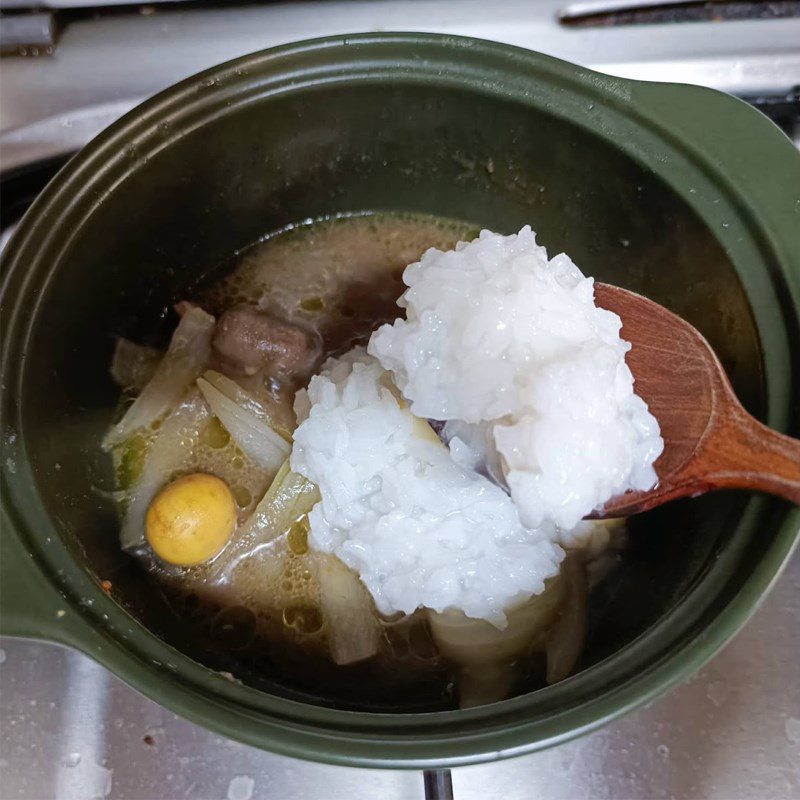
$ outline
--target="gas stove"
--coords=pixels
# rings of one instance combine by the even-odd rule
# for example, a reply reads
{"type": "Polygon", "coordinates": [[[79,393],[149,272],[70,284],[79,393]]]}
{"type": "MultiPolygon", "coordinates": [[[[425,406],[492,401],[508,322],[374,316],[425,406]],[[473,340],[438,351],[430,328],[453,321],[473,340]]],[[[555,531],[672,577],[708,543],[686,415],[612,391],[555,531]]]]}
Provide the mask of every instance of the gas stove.
{"type": "MultiPolygon", "coordinates": [[[[42,0],[33,11],[24,0],[1,0],[2,51],[17,53],[3,59],[0,101],[0,198],[3,245],[24,210],[71,155],[111,122],[152,93],[215,63],[288,41],[341,33],[383,30],[434,31],[488,38],[537,50],[619,76],[703,84],[741,96],[772,118],[800,146],[800,2],[654,2],[650,0],[540,0],[343,0],[241,4],[173,2],[139,7],[91,0],[42,0]]],[[[800,562],[796,558],[747,628],[697,676],[665,698],[586,737],[543,752],[499,763],[453,770],[454,795],[461,800],[504,798],[720,798],[741,800],[800,797],[800,685],[796,674],[800,635],[800,562]]],[[[4,638],[0,652],[0,798],[34,800],[106,797],[145,800],[181,798],[280,798],[415,798],[425,796],[421,774],[412,772],[370,771],[310,764],[267,753],[216,736],[146,700],[83,655],[55,645],[4,638]]]]}

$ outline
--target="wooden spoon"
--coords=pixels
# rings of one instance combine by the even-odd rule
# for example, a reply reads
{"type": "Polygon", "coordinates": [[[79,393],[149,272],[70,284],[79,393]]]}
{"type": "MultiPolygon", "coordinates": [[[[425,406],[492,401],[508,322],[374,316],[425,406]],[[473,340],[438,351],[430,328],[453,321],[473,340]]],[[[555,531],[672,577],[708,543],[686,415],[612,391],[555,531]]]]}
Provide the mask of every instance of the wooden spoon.
{"type": "Polygon", "coordinates": [[[623,324],[621,336],[633,345],[625,359],[635,379],[635,390],[645,401],[660,425],[665,445],[664,451],[654,464],[659,480],[654,488],[645,492],[629,492],[610,499],[602,508],[592,514],[593,518],[626,516],[647,510],[676,498],[699,495],[712,490],[726,488],[750,489],[770,493],[800,504],[800,442],[769,429],[746,412],[737,399],[721,364],[706,340],[693,326],[658,304],[632,292],[606,284],[596,284],[595,289],[596,304],[619,315],[623,324]]]}

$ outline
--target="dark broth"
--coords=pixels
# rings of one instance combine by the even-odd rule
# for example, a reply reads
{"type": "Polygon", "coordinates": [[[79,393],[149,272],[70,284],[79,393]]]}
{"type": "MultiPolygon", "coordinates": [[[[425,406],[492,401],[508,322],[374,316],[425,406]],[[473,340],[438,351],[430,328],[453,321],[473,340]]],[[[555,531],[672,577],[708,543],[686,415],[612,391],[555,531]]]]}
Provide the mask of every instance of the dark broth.
{"type": "MultiPolygon", "coordinates": [[[[243,534],[241,523],[248,519],[273,478],[241,452],[206,407],[191,432],[196,442],[177,475],[197,471],[217,474],[231,486],[238,503],[240,528],[218,556],[207,563],[189,568],[172,567],[157,560],[146,546],[137,555],[186,627],[187,635],[197,643],[192,649],[209,655],[202,660],[255,686],[270,680],[323,704],[391,711],[427,711],[458,706],[451,665],[437,653],[424,612],[380,620],[380,639],[376,655],[347,667],[333,663],[316,574],[328,555],[309,550],[307,518],[302,518],[273,540],[243,534]]],[[[260,373],[236,380],[292,427],[294,394],[327,359],[365,342],[376,327],[402,314],[396,303],[403,291],[402,272],[429,248],[452,249],[458,241],[473,238],[479,231],[467,223],[430,217],[379,213],[308,222],[269,236],[202,278],[189,297],[216,316],[235,306],[248,303],[305,329],[319,346],[316,360],[297,373],[281,376],[260,373]]],[[[542,644],[545,631],[518,663],[512,695],[532,690],[544,684],[542,644]]],[[[609,568],[596,561],[591,568],[596,574],[609,568]]],[[[562,598],[561,612],[571,601],[568,594],[562,598]]]]}
{"type": "MultiPolygon", "coordinates": [[[[319,610],[313,576],[316,554],[308,550],[304,532],[293,529],[266,546],[249,546],[236,553],[236,534],[221,556],[234,550],[233,567],[218,571],[213,564],[185,569],[169,567],[154,559],[147,549],[138,554],[178,614],[185,619],[204,649],[226,655],[232,672],[249,682],[261,672],[291,688],[342,704],[424,711],[456,705],[446,666],[438,656],[421,614],[383,622],[382,644],[376,657],[351,666],[335,666],[327,654],[325,622],[319,610]]],[[[432,217],[378,213],[310,222],[266,237],[202,279],[190,298],[215,315],[237,304],[249,303],[310,330],[319,338],[322,350],[312,372],[326,359],[365,342],[375,327],[398,317],[397,299],[403,292],[402,271],[430,247],[450,250],[458,241],[478,235],[474,225],[432,217]]],[[[268,375],[249,379],[249,390],[265,391],[290,407],[295,387],[306,383],[310,374],[295,375],[281,385],[268,375]]],[[[230,481],[216,452],[208,470],[230,481]]],[[[259,496],[240,506],[240,521],[250,513],[259,496]]],[[[202,452],[185,471],[203,471],[202,452]]],[[[244,453],[231,453],[248,467],[244,453]]]]}

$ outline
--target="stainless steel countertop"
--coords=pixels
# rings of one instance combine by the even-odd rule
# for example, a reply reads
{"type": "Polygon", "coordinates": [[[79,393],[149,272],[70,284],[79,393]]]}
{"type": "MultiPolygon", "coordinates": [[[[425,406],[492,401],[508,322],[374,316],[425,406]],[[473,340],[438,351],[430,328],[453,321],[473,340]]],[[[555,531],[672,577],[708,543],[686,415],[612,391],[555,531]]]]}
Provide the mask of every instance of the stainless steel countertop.
{"type": "MultiPolygon", "coordinates": [[[[798,800],[800,791],[800,558],[795,557],[767,600],[738,637],[693,679],[658,701],[587,736],[549,750],[503,762],[453,770],[455,800],[578,800],[640,800],[658,798],[725,800],[798,800]]],[[[0,651],[0,716],[3,733],[0,754],[0,799],[5,800],[89,800],[94,797],[121,800],[359,800],[363,798],[410,800],[424,797],[420,772],[372,771],[312,764],[268,753],[216,736],[148,701],[85,656],[57,646],[5,638],[0,651]]]]}
{"type": "MultiPolygon", "coordinates": [[[[120,16],[84,21],[67,28],[51,58],[4,58],[0,104],[0,170],[77,148],[142,97],[211,64],[281,42],[327,34],[379,29],[443,31],[491,38],[539,50],[615,74],[646,79],[693,82],[740,93],[782,92],[800,84],[800,20],[693,24],[576,31],[557,27],[556,12],[566,4],[553,0],[386,0],[382,3],[330,0],[120,16]]],[[[800,557],[796,557],[744,631],[692,680],[655,703],[588,736],[547,751],[501,763],[456,769],[453,778],[456,800],[535,798],[539,800],[641,800],[652,798],[736,800],[800,800],[800,557]]],[[[413,799],[423,797],[422,776],[415,772],[357,770],[306,763],[266,753],[216,736],[146,700],[82,654],[49,644],[5,638],[0,645],[0,800],[63,800],[101,798],[148,800],[290,800],[413,799]]]]}

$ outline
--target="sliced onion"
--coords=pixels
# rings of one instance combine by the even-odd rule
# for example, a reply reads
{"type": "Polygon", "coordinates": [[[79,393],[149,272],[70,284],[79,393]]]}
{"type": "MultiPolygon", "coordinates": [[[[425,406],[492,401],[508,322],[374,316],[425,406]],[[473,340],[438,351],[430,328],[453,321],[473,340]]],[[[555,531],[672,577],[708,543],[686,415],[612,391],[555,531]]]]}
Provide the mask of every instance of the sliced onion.
{"type": "Polygon", "coordinates": [[[287,460],[281,467],[266,493],[243,528],[243,533],[258,532],[258,541],[265,543],[271,541],[289,530],[292,525],[306,515],[321,498],[316,486],[301,475],[292,471],[287,460]]]}
{"type": "Polygon", "coordinates": [[[321,553],[316,556],[316,575],[319,586],[321,608],[326,629],[330,654],[335,664],[344,665],[362,661],[377,654],[382,633],[369,593],[356,574],[352,571],[336,556],[321,553]]]}
{"type": "Polygon", "coordinates": [[[563,580],[565,595],[560,615],[548,634],[546,642],[547,667],[546,680],[551,684],[561,681],[573,672],[583,650],[587,628],[587,597],[588,593],[586,573],[582,557],[578,554],[568,555],[562,564],[560,573],[563,580]]]}
{"type": "Polygon", "coordinates": [[[125,441],[135,432],[149,426],[176,405],[189,386],[205,369],[211,354],[211,339],[215,323],[214,318],[199,308],[191,308],[181,319],[174,333],[168,349],[151,379],[117,425],[110,430],[104,439],[103,448],[109,449],[125,441]]]}
{"type": "Polygon", "coordinates": [[[211,566],[211,574],[217,577],[231,573],[242,560],[250,558],[259,550],[290,530],[292,525],[304,518],[320,498],[317,487],[302,476],[290,470],[288,459],[281,467],[265,494],[251,515],[238,530],[236,535],[211,566]]]}
{"type": "Polygon", "coordinates": [[[289,529],[291,525],[307,515],[320,498],[318,487],[303,476],[291,470],[288,459],[282,466],[272,484],[248,521],[248,525],[255,525],[261,530],[270,529],[273,538],[289,529]]]}
{"type": "Polygon", "coordinates": [[[116,384],[122,389],[141,391],[153,376],[163,355],[161,351],[154,348],[138,344],[123,338],[117,338],[111,366],[111,375],[116,384]]]}
{"type": "Polygon", "coordinates": [[[564,587],[559,575],[547,582],[547,587],[543,593],[533,596],[523,603],[506,612],[508,623],[505,629],[501,630],[485,620],[469,618],[463,612],[452,609],[439,613],[428,610],[428,617],[432,635],[440,654],[452,661],[458,669],[459,704],[463,708],[499,701],[508,697],[518,676],[517,662],[553,624],[564,596],[564,587]]]}
{"type": "Polygon", "coordinates": [[[214,370],[208,370],[202,377],[228,397],[266,423],[287,441],[291,442],[294,426],[294,416],[291,399],[287,396],[278,398],[275,394],[294,394],[289,392],[284,393],[269,391],[264,385],[260,376],[249,376],[239,377],[236,381],[214,370]]]}
{"type": "Polygon", "coordinates": [[[291,449],[287,441],[272,429],[264,419],[260,419],[253,411],[241,405],[204,378],[197,378],[197,384],[211,409],[241,449],[264,468],[276,472],[287,458],[291,449]]]}
{"type": "Polygon", "coordinates": [[[162,424],[146,455],[140,477],[127,493],[130,500],[125,513],[120,535],[120,542],[123,549],[135,548],[145,542],[145,517],[150,503],[161,488],[186,462],[190,455],[193,441],[191,434],[197,431],[211,416],[200,394],[194,390],[162,424]]]}

